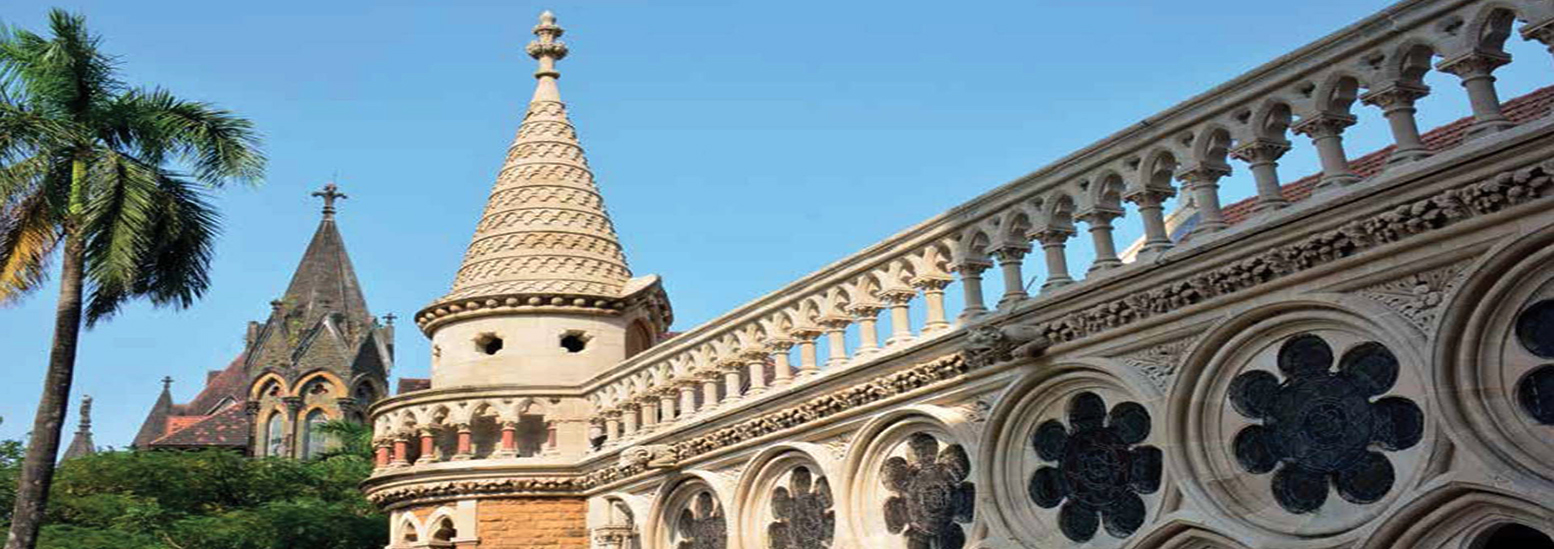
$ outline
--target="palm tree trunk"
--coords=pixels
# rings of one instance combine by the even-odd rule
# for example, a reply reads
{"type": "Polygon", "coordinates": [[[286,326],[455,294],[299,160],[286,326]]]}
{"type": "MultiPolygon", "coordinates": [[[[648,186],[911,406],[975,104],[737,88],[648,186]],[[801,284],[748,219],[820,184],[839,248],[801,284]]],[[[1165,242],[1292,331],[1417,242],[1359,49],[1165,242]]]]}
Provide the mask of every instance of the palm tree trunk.
{"type": "MultiPolygon", "coordinates": [[[[62,256],[61,285],[56,311],[55,333],[43,389],[22,468],[11,525],[5,549],[35,549],[41,527],[68,405],[81,326],[84,265],[84,240],[75,221],[78,217],[78,197],[72,197],[72,213],[65,229],[66,234],[62,256]]],[[[76,161],[74,174],[78,189],[85,174],[84,162],[76,161]]]]}

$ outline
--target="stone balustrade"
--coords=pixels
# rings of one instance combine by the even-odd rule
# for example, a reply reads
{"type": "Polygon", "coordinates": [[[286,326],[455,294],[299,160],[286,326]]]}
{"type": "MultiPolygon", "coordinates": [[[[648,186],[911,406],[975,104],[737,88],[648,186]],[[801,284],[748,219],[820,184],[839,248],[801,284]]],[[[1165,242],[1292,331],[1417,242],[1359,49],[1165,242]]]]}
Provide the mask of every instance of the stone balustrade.
{"type": "Polygon", "coordinates": [[[490,387],[477,390],[444,391],[434,390],[409,393],[381,401],[373,407],[374,444],[376,467],[381,470],[451,461],[530,458],[556,455],[560,436],[581,436],[567,431],[567,426],[557,419],[565,397],[574,395],[542,395],[514,388],[490,387]]]}
{"type": "Polygon", "coordinates": [[[584,390],[607,447],[702,420],[749,400],[787,390],[833,372],[865,367],[887,351],[908,348],[983,317],[1076,293],[1089,282],[1123,266],[1112,232],[1117,223],[1137,223],[1144,243],[1130,269],[1142,269],[1179,244],[1167,232],[1164,208],[1169,198],[1191,202],[1198,218],[1189,242],[1207,242],[1230,225],[1222,209],[1218,182],[1242,164],[1252,173],[1257,191],[1252,215],[1239,223],[1255,224],[1289,203],[1280,188],[1280,159],[1294,148],[1312,146],[1321,165],[1301,170],[1320,172],[1315,193],[1337,193],[1361,181],[1344,148],[1344,133],[1362,117],[1383,119],[1395,142],[1386,168],[1393,174],[1430,155],[1415,122],[1414,103],[1431,92],[1422,80],[1432,69],[1456,76],[1466,91],[1472,118],[1464,144],[1514,125],[1501,110],[1493,72],[1511,60],[1503,45],[1515,34],[1554,48],[1554,5],[1538,1],[1497,2],[1424,0],[1404,2],[1241,76],[844,259],[631,358],[594,379],[584,390]],[[1087,246],[1089,263],[1077,281],[1071,268],[1074,246],[1087,246]],[[983,276],[994,268],[1004,287],[989,304],[983,276]],[[1039,269],[1044,279],[1034,296],[1028,292],[1027,277],[1039,269]],[[958,285],[959,310],[950,311],[945,294],[958,285]],[[1090,242],[1074,241],[1082,226],[1090,242]]]}

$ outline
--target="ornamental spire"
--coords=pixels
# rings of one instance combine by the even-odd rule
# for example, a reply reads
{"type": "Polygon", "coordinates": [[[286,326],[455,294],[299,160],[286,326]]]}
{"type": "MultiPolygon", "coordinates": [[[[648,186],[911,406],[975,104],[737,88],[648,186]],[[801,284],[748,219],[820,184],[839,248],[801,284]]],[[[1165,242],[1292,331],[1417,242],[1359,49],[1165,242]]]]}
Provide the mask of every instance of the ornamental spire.
{"type": "Polygon", "coordinates": [[[324,186],[321,190],[311,193],[311,196],[322,198],[324,203],[322,211],[324,219],[333,219],[336,212],[335,203],[336,199],[345,199],[349,196],[339,192],[336,184],[332,181],[324,186]]]}
{"type": "Polygon", "coordinates": [[[433,306],[476,298],[510,298],[521,302],[593,307],[620,299],[631,275],[625,257],[557,88],[555,62],[566,56],[568,49],[558,38],[564,33],[553,15],[546,11],[533,31],[537,37],[525,51],[538,61],[536,89],[490,195],[486,207],[449,294],[433,306]]]}

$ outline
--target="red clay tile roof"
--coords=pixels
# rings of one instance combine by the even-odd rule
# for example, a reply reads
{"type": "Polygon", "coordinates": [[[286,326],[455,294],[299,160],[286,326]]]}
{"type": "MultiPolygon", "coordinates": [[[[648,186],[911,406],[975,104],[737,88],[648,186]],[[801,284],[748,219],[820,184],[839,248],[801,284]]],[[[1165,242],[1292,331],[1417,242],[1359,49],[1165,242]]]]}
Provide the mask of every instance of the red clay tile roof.
{"type": "MultiPolygon", "coordinates": [[[[1554,86],[1549,86],[1502,103],[1502,111],[1510,120],[1519,124],[1546,116],[1554,105],[1554,86]]],[[[1421,136],[1426,146],[1433,152],[1443,151],[1461,144],[1474,120],[1470,115],[1425,133],[1421,136]]],[[[1350,169],[1363,178],[1368,178],[1382,171],[1386,166],[1386,161],[1395,147],[1389,146],[1363,156],[1350,159],[1350,169]]],[[[1314,174],[1283,185],[1281,189],[1283,196],[1292,203],[1306,199],[1311,195],[1322,174],[1314,174]]],[[[1222,208],[1226,223],[1235,224],[1245,220],[1252,215],[1256,200],[1254,196],[1222,208]]]]}
{"type": "Polygon", "coordinates": [[[164,432],[169,433],[173,433],[199,422],[210,416],[204,415],[185,415],[181,416],[172,416],[167,418],[167,425],[164,432]]]}
{"type": "Polygon", "coordinates": [[[247,354],[240,354],[231,361],[227,367],[216,374],[207,377],[207,385],[187,404],[178,406],[178,412],[189,415],[207,415],[215,412],[215,408],[225,400],[241,401],[247,399],[248,377],[243,367],[247,354]]]}
{"type": "MultiPolygon", "coordinates": [[[[197,417],[197,421],[151,442],[151,447],[246,447],[249,442],[249,421],[243,406],[230,406],[215,415],[197,417]]],[[[180,418],[170,418],[170,422],[175,419],[194,418],[196,416],[184,416],[180,418]]]]}
{"type": "Polygon", "coordinates": [[[425,390],[431,388],[431,381],[427,378],[399,378],[397,390],[397,394],[402,394],[414,391],[425,390]]]}

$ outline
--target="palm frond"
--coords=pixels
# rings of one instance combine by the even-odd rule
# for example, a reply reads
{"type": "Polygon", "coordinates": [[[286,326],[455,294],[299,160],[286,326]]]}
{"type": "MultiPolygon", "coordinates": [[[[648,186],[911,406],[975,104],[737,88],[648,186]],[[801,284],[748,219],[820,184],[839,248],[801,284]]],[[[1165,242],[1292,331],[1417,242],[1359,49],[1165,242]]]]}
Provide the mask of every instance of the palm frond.
{"type": "Polygon", "coordinates": [[[82,230],[86,237],[85,254],[87,268],[86,275],[93,287],[87,313],[89,319],[111,316],[126,297],[131,296],[140,277],[146,251],[151,247],[149,230],[159,188],[159,170],[108,150],[96,158],[89,169],[90,191],[82,230]]]}
{"type": "MultiPolygon", "coordinates": [[[[156,187],[147,200],[145,222],[136,229],[139,247],[134,250],[136,260],[127,284],[121,279],[95,277],[92,270],[88,274],[93,283],[91,299],[86,310],[87,326],[92,326],[116,313],[125,299],[144,296],[157,306],[189,307],[209,288],[209,268],[214,256],[214,244],[218,233],[219,216],[197,184],[164,170],[156,170],[156,187]]],[[[89,243],[88,253],[89,265],[92,257],[89,243]]]]}
{"type": "Polygon", "coordinates": [[[261,150],[260,139],[251,122],[207,103],[180,99],[162,88],[128,90],[106,109],[111,115],[110,142],[135,148],[143,160],[158,164],[171,156],[188,165],[194,178],[209,186],[218,187],[229,181],[248,183],[256,182],[262,177],[266,159],[261,150]]]}
{"type": "Polygon", "coordinates": [[[13,200],[0,206],[0,305],[14,303],[38,287],[46,278],[49,259],[60,240],[61,232],[44,185],[36,185],[29,192],[13,195],[13,200]]]}

